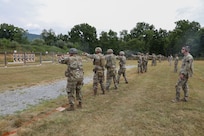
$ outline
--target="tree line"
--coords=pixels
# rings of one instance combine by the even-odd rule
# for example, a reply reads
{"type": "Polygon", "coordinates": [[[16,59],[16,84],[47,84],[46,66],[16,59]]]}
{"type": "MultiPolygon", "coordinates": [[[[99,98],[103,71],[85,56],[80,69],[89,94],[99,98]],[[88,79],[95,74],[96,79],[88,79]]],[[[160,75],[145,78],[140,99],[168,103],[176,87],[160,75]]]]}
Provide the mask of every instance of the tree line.
{"type": "Polygon", "coordinates": [[[20,28],[4,23],[0,25],[0,49],[5,49],[5,45],[10,46],[12,48],[16,48],[17,43],[26,45],[27,47],[35,45],[38,46],[49,46],[61,49],[66,52],[68,49],[73,47],[85,52],[93,53],[96,46],[102,47],[104,54],[107,49],[112,48],[116,54],[122,50],[129,54],[140,52],[152,54],[153,53],[157,54],[161,54],[165,56],[177,54],[180,54],[180,50],[182,46],[187,45],[191,47],[191,53],[196,57],[204,57],[204,30],[198,22],[186,20],[180,20],[174,23],[176,24],[174,29],[170,31],[161,28],[156,30],[154,26],[144,22],[140,22],[136,23],[136,26],[129,31],[127,30],[123,30],[118,33],[111,30],[107,32],[103,31],[97,36],[96,28],[86,23],[79,24],[74,26],[67,34],[62,34],[56,35],[53,29],[45,30],[47,29],[42,30],[41,37],[40,39],[36,39],[32,41],[28,41],[26,34],[28,33],[27,30],[20,28]],[[9,42],[11,45],[5,44],[9,42]]]}

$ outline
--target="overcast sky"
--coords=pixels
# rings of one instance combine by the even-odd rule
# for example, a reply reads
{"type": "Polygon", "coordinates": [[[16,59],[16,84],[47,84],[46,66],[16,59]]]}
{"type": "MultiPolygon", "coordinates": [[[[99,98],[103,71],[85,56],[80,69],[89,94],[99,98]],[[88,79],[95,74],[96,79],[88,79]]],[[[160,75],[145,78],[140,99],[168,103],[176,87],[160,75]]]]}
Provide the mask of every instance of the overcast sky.
{"type": "Polygon", "coordinates": [[[24,30],[28,30],[29,33],[40,34],[43,29],[50,30],[48,29],[53,29],[56,34],[65,34],[69,31],[76,25],[83,23],[87,23],[92,26],[96,28],[98,33],[102,31],[108,32],[110,29],[118,33],[123,30],[127,30],[129,31],[135,27],[138,22],[144,22],[155,26],[156,29],[163,28],[161,29],[172,30],[175,28],[175,22],[183,19],[200,23],[201,27],[204,27],[204,0],[0,0],[0,24],[4,23],[11,24],[17,27],[23,28],[24,30]]]}

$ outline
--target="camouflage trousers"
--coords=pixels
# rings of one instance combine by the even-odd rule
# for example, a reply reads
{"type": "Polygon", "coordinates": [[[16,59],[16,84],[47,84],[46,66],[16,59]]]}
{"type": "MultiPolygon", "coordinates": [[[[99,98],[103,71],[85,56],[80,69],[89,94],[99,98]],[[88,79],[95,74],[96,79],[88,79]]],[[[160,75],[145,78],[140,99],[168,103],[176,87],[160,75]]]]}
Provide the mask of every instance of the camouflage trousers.
{"type": "Polygon", "coordinates": [[[174,73],[177,73],[178,69],[178,64],[175,64],[174,67],[174,73]]]}
{"type": "Polygon", "coordinates": [[[117,81],[119,85],[119,83],[121,75],[123,75],[125,82],[128,83],[126,76],[126,68],[120,68],[118,71],[117,81]]]}
{"type": "Polygon", "coordinates": [[[176,99],[179,100],[180,100],[180,92],[182,88],[184,92],[184,99],[186,99],[187,101],[188,97],[188,92],[189,90],[187,82],[188,82],[188,76],[184,76],[183,80],[182,78],[181,80],[180,76],[175,87],[176,89],[176,99]]]}
{"type": "Polygon", "coordinates": [[[138,63],[138,73],[143,73],[143,67],[142,63],[138,63]]]}
{"type": "Polygon", "coordinates": [[[147,66],[148,62],[146,60],[143,64],[143,72],[147,72],[147,66]]]}
{"type": "Polygon", "coordinates": [[[107,68],[106,79],[106,90],[109,90],[109,88],[111,84],[111,83],[113,79],[115,89],[119,88],[118,87],[116,76],[117,72],[115,68],[107,68]]]}
{"type": "Polygon", "coordinates": [[[69,104],[72,105],[74,105],[75,101],[75,96],[74,96],[76,92],[76,100],[79,100],[77,101],[82,102],[82,96],[81,89],[83,85],[83,80],[79,81],[69,81],[71,80],[67,81],[66,92],[67,90],[69,104]]]}
{"type": "Polygon", "coordinates": [[[100,84],[101,89],[104,94],[105,92],[105,91],[104,87],[105,89],[104,84],[104,70],[98,70],[94,72],[93,81],[93,86],[94,94],[96,94],[98,89],[98,84],[100,84]]]}

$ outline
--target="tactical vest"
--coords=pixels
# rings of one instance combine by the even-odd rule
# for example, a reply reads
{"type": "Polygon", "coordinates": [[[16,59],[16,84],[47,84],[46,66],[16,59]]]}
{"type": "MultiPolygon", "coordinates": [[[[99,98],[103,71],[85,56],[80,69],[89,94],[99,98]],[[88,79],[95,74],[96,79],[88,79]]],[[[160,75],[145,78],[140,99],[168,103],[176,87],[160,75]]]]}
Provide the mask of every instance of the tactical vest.
{"type": "Polygon", "coordinates": [[[102,67],[106,66],[105,65],[105,59],[104,55],[100,54],[96,54],[94,59],[93,64],[94,65],[102,67]]]}
{"type": "Polygon", "coordinates": [[[106,67],[109,68],[117,66],[116,65],[116,58],[112,53],[111,55],[107,55],[106,60],[106,67]]]}
{"type": "Polygon", "coordinates": [[[126,61],[126,57],[125,56],[121,56],[120,59],[119,65],[121,68],[125,68],[126,61]]]}
{"type": "Polygon", "coordinates": [[[69,59],[67,65],[68,65],[67,70],[67,74],[68,80],[81,80],[83,79],[84,71],[83,73],[83,68],[82,59],[80,57],[76,56],[73,56],[69,57],[69,59]]]}
{"type": "Polygon", "coordinates": [[[187,75],[191,77],[193,73],[193,59],[192,55],[188,54],[186,57],[185,55],[182,61],[181,72],[182,73],[186,75],[187,74],[189,74],[187,75]]]}

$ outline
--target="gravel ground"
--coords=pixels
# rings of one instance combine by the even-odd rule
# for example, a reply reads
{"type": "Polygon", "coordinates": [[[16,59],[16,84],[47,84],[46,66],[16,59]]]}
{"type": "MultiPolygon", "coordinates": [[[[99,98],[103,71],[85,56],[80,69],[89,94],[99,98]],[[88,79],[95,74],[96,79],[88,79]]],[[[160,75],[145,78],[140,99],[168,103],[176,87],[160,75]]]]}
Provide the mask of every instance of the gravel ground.
{"type": "MultiPolygon", "coordinates": [[[[63,80],[48,84],[44,85],[38,85],[27,88],[11,91],[7,91],[3,93],[0,93],[0,116],[2,116],[12,114],[18,111],[21,111],[31,106],[38,104],[43,101],[52,99],[56,98],[61,95],[66,95],[66,91],[64,91],[66,86],[66,80],[67,79],[63,80]]],[[[92,76],[88,77],[85,77],[84,80],[84,84],[87,84],[91,82],[92,80],[92,76]]],[[[134,66],[127,66],[128,70],[130,68],[136,67],[134,66]]]]}

